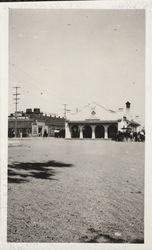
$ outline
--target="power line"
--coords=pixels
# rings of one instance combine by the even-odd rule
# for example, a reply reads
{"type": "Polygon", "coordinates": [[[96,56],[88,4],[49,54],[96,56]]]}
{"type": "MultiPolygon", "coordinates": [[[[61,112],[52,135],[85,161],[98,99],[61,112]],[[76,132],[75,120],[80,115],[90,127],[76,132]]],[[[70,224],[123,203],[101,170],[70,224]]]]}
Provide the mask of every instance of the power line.
{"type": "MultiPolygon", "coordinates": [[[[38,79],[32,74],[28,72],[27,72],[19,66],[16,65],[16,64],[9,62],[9,65],[21,72],[25,74],[30,80],[30,85],[31,85],[36,89],[34,90],[38,92],[38,88],[41,92],[46,91],[40,87],[41,85],[42,87],[42,83],[40,79],[38,79]],[[38,83],[40,84],[37,84],[38,83]]],[[[55,96],[56,96],[56,92],[53,93],[53,92],[52,88],[50,91],[47,87],[46,92],[48,93],[48,91],[51,95],[51,99],[54,98],[53,101],[55,101],[57,103],[61,104],[57,99],[55,96]]],[[[46,94],[45,97],[46,98],[50,100],[50,97],[46,97],[46,94]]]]}
{"type": "Polygon", "coordinates": [[[17,97],[21,94],[19,92],[18,94],[18,89],[21,87],[18,86],[16,86],[12,88],[15,88],[15,93],[12,95],[16,97],[12,99],[15,100],[15,137],[17,137],[17,117],[18,105],[20,98],[17,97]]]}

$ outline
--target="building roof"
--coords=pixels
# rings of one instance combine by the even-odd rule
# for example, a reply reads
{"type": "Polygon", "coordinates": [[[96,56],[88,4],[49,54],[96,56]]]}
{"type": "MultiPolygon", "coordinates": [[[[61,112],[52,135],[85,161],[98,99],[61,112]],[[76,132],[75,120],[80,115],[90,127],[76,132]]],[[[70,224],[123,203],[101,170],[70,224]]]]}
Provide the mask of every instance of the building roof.
{"type": "Polygon", "coordinates": [[[95,120],[91,119],[87,119],[85,120],[79,120],[81,121],[77,120],[79,121],[75,120],[77,121],[71,120],[73,121],[68,121],[69,124],[110,124],[108,123],[113,124],[117,124],[118,122],[118,120],[107,120],[93,119],[95,120]]]}
{"type": "Polygon", "coordinates": [[[137,127],[141,125],[135,121],[131,120],[132,121],[128,121],[128,126],[132,125],[137,127]]]}
{"type": "MultiPolygon", "coordinates": [[[[17,127],[20,128],[31,128],[32,124],[30,123],[35,122],[44,122],[47,126],[51,126],[60,127],[58,128],[64,127],[64,118],[58,117],[54,117],[47,115],[43,115],[43,113],[35,114],[37,113],[28,114],[23,112],[23,116],[18,117],[17,120],[17,127]]],[[[15,116],[9,116],[8,119],[8,127],[10,128],[14,128],[15,126],[15,116]]]]}
{"type": "Polygon", "coordinates": [[[111,109],[106,108],[103,106],[94,102],[88,104],[81,109],[74,113],[71,113],[67,114],[67,120],[72,121],[84,121],[88,120],[89,122],[94,120],[107,121],[112,121],[114,122],[121,118],[121,116],[120,112],[117,112],[111,109]]]}

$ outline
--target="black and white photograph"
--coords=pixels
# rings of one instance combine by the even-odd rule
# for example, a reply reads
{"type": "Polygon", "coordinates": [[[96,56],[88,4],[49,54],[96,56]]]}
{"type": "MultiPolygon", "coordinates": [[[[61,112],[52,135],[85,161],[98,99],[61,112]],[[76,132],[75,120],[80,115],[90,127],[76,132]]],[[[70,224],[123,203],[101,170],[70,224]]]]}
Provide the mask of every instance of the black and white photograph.
{"type": "Polygon", "coordinates": [[[143,10],[19,10],[12,9],[9,14],[9,105],[8,128],[8,219],[7,238],[8,242],[44,242],[121,243],[144,243],[144,144],[145,138],[144,107],[145,87],[144,83],[145,31],[145,14],[143,10]]]}
{"type": "Polygon", "coordinates": [[[145,244],[145,176],[146,166],[145,161],[147,133],[145,121],[145,114],[146,88],[145,81],[146,69],[145,65],[146,51],[146,9],[139,9],[55,8],[10,8],[8,14],[8,90],[7,139],[7,183],[6,187],[7,191],[7,243],[81,243],[80,246],[87,243],[92,247],[96,242],[98,246],[115,245],[136,245],[137,249],[145,244]]]}

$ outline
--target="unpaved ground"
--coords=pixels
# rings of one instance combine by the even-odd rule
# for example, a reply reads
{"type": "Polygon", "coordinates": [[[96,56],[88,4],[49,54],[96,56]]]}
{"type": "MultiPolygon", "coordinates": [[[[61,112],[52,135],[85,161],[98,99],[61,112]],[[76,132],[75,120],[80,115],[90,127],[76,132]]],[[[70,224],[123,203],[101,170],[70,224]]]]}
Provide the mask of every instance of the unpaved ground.
{"type": "Polygon", "coordinates": [[[118,142],[107,141],[77,140],[71,140],[44,138],[38,138],[34,139],[26,139],[19,141],[9,141],[9,171],[8,175],[9,179],[8,192],[8,242],[122,242],[130,242],[142,243],[144,239],[144,143],[118,142]]]}

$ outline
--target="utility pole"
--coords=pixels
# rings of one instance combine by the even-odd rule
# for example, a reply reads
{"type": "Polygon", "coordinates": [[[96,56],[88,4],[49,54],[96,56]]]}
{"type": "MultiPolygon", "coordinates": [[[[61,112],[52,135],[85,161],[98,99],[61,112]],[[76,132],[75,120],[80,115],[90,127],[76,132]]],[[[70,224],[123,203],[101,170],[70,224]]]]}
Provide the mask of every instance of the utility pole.
{"type": "Polygon", "coordinates": [[[15,93],[12,95],[16,97],[12,99],[15,100],[15,104],[14,102],[15,106],[15,137],[17,137],[17,112],[18,108],[17,110],[18,106],[18,103],[20,102],[17,102],[21,99],[17,97],[21,94],[17,92],[19,91],[17,90],[21,87],[16,86],[12,88],[16,89],[15,90],[15,93]]]}
{"type": "Polygon", "coordinates": [[[66,117],[67,119],[66,114],[67,108],[66,108],[68,104],[63,104],[64,108],[64,118],[66,122],[66,117]]]}

